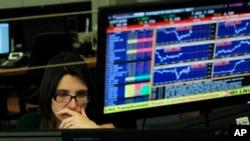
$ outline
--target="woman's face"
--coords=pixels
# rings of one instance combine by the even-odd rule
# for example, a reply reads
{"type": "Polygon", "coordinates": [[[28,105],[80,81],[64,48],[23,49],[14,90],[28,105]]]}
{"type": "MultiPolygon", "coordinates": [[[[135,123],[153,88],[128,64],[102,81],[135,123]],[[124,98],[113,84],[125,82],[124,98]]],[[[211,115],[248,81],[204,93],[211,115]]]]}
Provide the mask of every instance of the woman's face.
{"type": "MultiPolygon", "coordinates": [[[[64,75],[59,82],[57,87],[56,90],[56,94],[63,94],[63,95],[67,94],[71,96],[75,96],[79,94],[80,93],[85,92],[87,91],[87,87],[85,83],[83,82],[75,76],[74,76],[67,74],[68,75],[64,75]]],[[[77,99],[72,98],[70,102],[66,103],[61,103],[54,100],[54,98],[52,98],[52,103],[51,105],[52,111],[56,117],[59,122],[68,117],[70,116],[66,114],[55,114],[61,110],[67,108],[76,112],[81,113],[81,108],[86,109],[87,103],[79,103],[75,100],[77,99]]]]}

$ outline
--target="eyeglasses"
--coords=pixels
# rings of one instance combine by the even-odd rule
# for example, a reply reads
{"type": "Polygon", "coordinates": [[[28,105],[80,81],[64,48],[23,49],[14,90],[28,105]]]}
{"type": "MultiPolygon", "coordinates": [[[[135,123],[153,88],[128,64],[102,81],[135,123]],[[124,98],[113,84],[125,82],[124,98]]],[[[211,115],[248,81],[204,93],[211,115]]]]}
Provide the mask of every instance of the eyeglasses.
{"type": "Polygon", "coordinates": [[[85,93],[77,94],[76,96],[72,96],[64,92],[58,94],[56,94],[53,96],[54,100],[60,103],[68,103],[73,99],[74,99],[79,103],[85,103],[89,102],[90,98],[91,97],[87,95],[89,94],[85,93]]]}

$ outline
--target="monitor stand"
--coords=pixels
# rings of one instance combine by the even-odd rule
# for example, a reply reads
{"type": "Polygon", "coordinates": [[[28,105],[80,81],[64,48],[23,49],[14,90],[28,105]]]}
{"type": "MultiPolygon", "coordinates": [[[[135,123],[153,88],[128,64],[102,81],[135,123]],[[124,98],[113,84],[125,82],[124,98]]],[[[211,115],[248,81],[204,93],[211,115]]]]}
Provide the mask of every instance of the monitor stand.
{"type": "Polygon", "coordinates": [[[137,129],[137,120],[135,119],[125,119],[127,120],[119,121],[118,121],[115,123],[117,128],[120,128],[125,130],[136,129],[137,129]]]}

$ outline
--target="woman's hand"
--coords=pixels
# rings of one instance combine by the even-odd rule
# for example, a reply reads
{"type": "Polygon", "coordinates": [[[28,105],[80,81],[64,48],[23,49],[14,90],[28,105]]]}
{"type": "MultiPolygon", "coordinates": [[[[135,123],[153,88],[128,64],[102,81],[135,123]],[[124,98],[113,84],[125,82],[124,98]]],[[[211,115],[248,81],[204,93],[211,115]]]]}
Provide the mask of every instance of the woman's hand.
{"type": "Polygon", "coordinates": [[[61,124],[59,125],[59,129],[66,129],[83,128],[106,128],[101,125],[97,125],[94,121],[90,120],[87,116],[84,109],[81,110],[81,113],[79,113],[69,109],[64,109],[57,113],[58,114],[66,114],[70,116],[70,117],[67,118],[61,121],[61,124]]]}

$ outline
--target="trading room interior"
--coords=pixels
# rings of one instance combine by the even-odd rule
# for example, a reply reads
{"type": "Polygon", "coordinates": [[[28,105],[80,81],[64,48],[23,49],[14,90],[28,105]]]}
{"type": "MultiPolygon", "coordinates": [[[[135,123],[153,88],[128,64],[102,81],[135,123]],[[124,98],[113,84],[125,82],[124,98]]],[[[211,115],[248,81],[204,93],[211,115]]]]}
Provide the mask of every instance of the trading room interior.
{"type": "MultiPolygon", "coordinates": [[[[0,13],[5,13],[0,15],[0,92],[0,129],[15,129],[16,123],[21,116],[29,112],[38,111],[37,98],[33,96],[37,92],[36,85],[31,83],[30,77],[28,72],[33,69],[36,70],[42,69],[46,64],[42,64],[33,66],[29,66],[30,59],[34,56],[39,59],[45,58],[46,54],[52,50],[48,49],[40,50],[38,54],[31,54],[36,37],[43,35],[49,37],[51,45],[47,45],[47,48],[57,44],[52,41],[62,42],[64,44],[63,38],[57,38],[66,32],[73,40],[74,52],[82,55],[90,68],[94,79],[102,74],[96,74],[96,69],[97,65],[105,65],[97,63],[97,52],[100,47],[97,43],[100,37],[98,34],[98,8],[104,6],[145,3],[154,1],[159,2],[162,0],[131,0],[127,1],[121,0],[109,0],[105,1],[93,0],[61,0],[39,1],[21,0],[11,1],[5,0],[0,2],[0,13]],[[7,43],[2,43],[2,36],[8,36],[7,43]],[[4,50],[3,46],[7,47],[4,50]]],[[[126,129],[136,129],[187,128],[207,128],[213,127],[217,128],[224,127],[228,127],[229,125],[238,123],[236,119],[242,119],[243,124],[249,124],[248,118],[250,115],[248,99],[246,99],[246,103],[238,103],[234,105],[224,104],[228,106],[213,109],[207,108],[213,105],[206,105],[204,109],[200,111],[195,106],[189,110],[181,109],[185,112],[169,114],[164,114],[163,110],[161,114],[155,116],[151,115],[136,119],[126,117],[119,120],[119,127],[126,129]]],[[[144,82],[140,87],[145,86],[145,91],[151,88],[147,87],[144,82]]],[[[151,34],[152,30],[144,30],[147,35],[151,34]]],[[[249,70],[245,70],[245,76],[249,76],[250,66],[249,70]]],[[[156,91],[163,91],[166,89],[158,87],[156,91]]],[[[240,81],[241,77],[238,77],[231,81],[240,81]]],[[[157,80],[156,85],[161,85],[161,80],[157,80]]],[[[244,50],[247,52],[244,56],[249,57],[249,51],[244,50]]],[[[154,94],[155,97],[160,98],[160,94],[154,94]]],[[[146,69],[146,64],[140,64],[146,69]]],[[[134,100],[143,100],[143,97],[134,100]]],[[[122,37],[118,32],[116,36],[122,37]]],[[[223,85],[228,82],[223,80],[223,85]]],[[[169,2],[177,2],[173,0],[169,0],[169,2]]],[[[162,34],[159,29],[158,34],[162,34]]],[[[160,46],[158,51],[161,52],[160,46]]],[[[127,115],[130,117],[134,115],[127,115]]],[[[190,0],[184,0],[185,2],[190,0]]],[[[158,42],[164,42],[162,40],[158,42]]],[[[137,79],[143,79],[143,77],[137,79]]],[[[250,89],[247,93],[249,94],[250,89]]],[[[177,49],[173,47],[172,49],[177,49]]],[[[158,65],[163,65],[159,63],[158,65]]]]}

